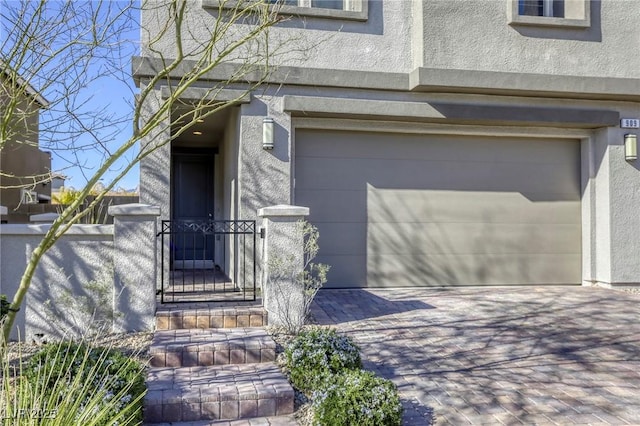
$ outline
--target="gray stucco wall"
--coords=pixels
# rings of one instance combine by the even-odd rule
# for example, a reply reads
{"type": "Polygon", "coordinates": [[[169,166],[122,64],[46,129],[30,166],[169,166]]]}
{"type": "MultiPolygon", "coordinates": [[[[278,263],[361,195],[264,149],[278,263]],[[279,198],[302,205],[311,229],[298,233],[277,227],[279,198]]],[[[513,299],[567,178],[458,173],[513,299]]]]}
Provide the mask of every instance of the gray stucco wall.
{"type": "MultiPolygon", "coordinates": [[[[113,312],[113,225],[76,225],[55,244],[43,257],[37,268],[11,337],[40,341],[62,336],[67,333],[75,335],[102,327],[110,332],[113,312]]],[[[49,225],[0,225],[0,257],[1,261],[0,292],[12,299],[17,290],[29,256],[41,240],[49,225]]]]}
{"type": "MultiPolygon", "coordinates": [[[[155,127],[153,131],[140,142],[140,151],[153,151],[140,162],[140,202],[146,204],[160,206],[162,219],[169,219],[170,189],[170,160],[171,146],[169,142],[170,138],[170,121],[168,115],[165,120],[155,127]]],[[[152,91],[142,109],[141,122],[149,119],[162,103],[162,98],[160,90],[152,91]]]]}
{"type": "MultiPolygon", "coordinates": [[[[377,71],[409,71],[411,66],[411,42],[410,25],[412,13],[412,2],[404,1],[383,2],[374,0],[368,2],[369,17],[366,22],[355,22],[347,20],[292,16],[285,16],[285,20],[270,30],[270,45],[274,53],[270,61],[274,65],[281,64],[323,68],[353,69],[377,71]]],[[[215,27],[215,9],[203,9],[199,2],[190,2],[184,26],[185,30],[183,36],[186,54],[193,51],[204,41],[211,39],[211,29],[215,27]]],[[[166,8],[157,7],[162,1],[152,1],[153,10],[142,12],[141,21],[143,46],[152,36],[148,30],[157,31],[161,26],[157,22],[167,22],[166,8]]],[[[170,33],[162,42],[154,46],[167,57],[175,57],[175,44],[170,33]]],[[[239,25],[233,31],[243,31],[243,26],[239,25]]]]}
{"type": "Polygon", "coordinates": [[[637,24],[637,7],[630,2],[591,1],[591,27],[586,29],[560,28],[507,25],[507,0],[470,0],[461,2],[423,1],[423,13],[424,21],[422,39],[426,40],[423,61],[425,67],[514,72],[612,77],[640,77],[640,56],[628,54],[636,49],[640,34],[640,28],[637,24]]]}
{"type": "MultiPolygon", "coordinates": [[[[109,214],[115,217],[114,225],[73,225],[44,253],[37,266],[10,337],[39,342],[70,336],[129,331],[151,331],[155,324],[157,258],[156,253],[156,219],[160,212],[159,208],[140,204],[110,206],[109,214]]],[[[9,300],[13,300],[30,257],[52,226],[48,224],[38,225],[0,225],[0,294],[6,294],[9,300]]]]}
{"type": "MultiPolygon", "coordinates": [[[[365,22],[311,17],[292,17],[271,30],[272,46],[289,44],[270,62],[303,67],[386,72],[408,72],[417,67],[512,72],[608,77],[639,77],[640,57],[628,53],[635,51],[640,34],[636,21],[632,2],[611,2],[594,0],[590,2],[591,24],[589,28],[563,28],[540,26],[508,25],[508,0],[424,1],[390,1],[368,0],[368,18],[365,22]]],[[[215,12],[211,9],[203,9],[198,2],[191,2],[185,25],[192,31],[184,36],[187,53],[209,37],[208,29],[213,27],[215,12]]],[[[161,8],[142,14],[142,27],[148,29],[157,29],[159,21],[166,19],[161,8]]],[[[157,46],[167,57],[173,57],[174,42],[168,37],[157,46]]],[[[147,32],[143,29],[143,42],[149,39],[147,32]]]]}

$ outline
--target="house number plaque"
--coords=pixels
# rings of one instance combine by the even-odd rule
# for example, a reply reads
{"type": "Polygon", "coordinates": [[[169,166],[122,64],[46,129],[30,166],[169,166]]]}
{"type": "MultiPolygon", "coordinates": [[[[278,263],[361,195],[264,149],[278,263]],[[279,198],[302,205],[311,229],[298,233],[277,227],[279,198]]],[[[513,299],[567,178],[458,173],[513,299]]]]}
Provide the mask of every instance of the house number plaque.
{"type": "Polygon", "coordinates": [[[620,127],[623,128],[640,128],[640,119],[624,118],[621,121],[620,127]]]}

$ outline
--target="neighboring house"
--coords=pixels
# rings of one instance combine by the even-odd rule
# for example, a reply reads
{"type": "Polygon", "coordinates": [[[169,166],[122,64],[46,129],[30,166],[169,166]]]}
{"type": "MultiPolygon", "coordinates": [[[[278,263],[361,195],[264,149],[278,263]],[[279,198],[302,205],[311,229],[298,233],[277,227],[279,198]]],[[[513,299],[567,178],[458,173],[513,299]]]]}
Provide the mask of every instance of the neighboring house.
{"type": "Polygon", "coordinates": [[[52,199],[56,193],[60,193],[63,189],[65,186],[65,182],[67,178],[66,176],[59,173],[53,173],[52,176],[51,183],[51,187],[52,199]]]}
{"type": "MultiPolygon", "coordinates": [[[[2,220],[9,223],[28,222],[30,214],[43,212],[42,204],[51,204],[51,186],[49,176],[51,169],[51,153],[39,149],[39,109],[47,107],[47,101],[32,88],[27,85],[27,90],[15,109],[15,121],[11,126],[9,139],[3,142],[0,151],[0,205],[7,207],[7,214],[2,216],[2,220]]],[[[9,89],[14,82],[10,81],[9,71],[0,72],[0,108],[7,108],[10,98],[15,96],[15,92],[9,89]]],[[[21,81],[17,84],[23,85],[21,81]]]]}
{"type": "MultiPolygon", "coordinates": [[[[306,62],[281,63],[265,87],[237,106],[205,121],[198,130],[202,135],[185,134],[141,163],[141,202],[160,206],[163,219],[256,219],[258,208],[281,204],[308,206],[309,219],[320,231],[320,253],[316,260],[331,265],[328,287],[375,287],[493,285],[640,285],[640,161],[630,156],[639,121],[620,122],[621,118],[640,119],[640,70],[638,8],[629,2],[582,0],[474,0],[456,1],[338,0],[329,2],[300,0],[299,6],[288,5],[282,11],[292,15],[288,22],[270,31],[275,39],[324,40],[311,48],[306,62]],[[263,119],[274,119],[274,149],[263,150],[263,119]]],[[[191,3],[184,26],[191,32],[184,39],[188,50],[218,11],[214,0],[191,3]]],[[[134,58],[135,81],[144,85],[159,62],[157,56],[134,58]]],[[[201,88],[227,79],[233,67],[221,67],[198,84],[201,88]]],[[[142,28],[157,28],[156,14],[142,10],[142,28]]],[[[169,59],[175,53],[169,42],[161,53],[169,59]]]]}

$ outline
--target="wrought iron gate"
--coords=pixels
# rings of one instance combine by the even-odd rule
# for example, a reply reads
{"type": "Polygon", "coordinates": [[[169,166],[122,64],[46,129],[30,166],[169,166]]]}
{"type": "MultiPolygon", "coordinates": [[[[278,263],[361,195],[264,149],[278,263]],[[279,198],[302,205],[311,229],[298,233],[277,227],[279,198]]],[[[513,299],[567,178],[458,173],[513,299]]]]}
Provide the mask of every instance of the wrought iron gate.
{"type": "Polygon", "coordinates": [[[159,234],[161,275],[159,291],[162,303],[256,300],[256,223],[252,220],[210,220],[200,221],[178,220],[163,220],[159,234]]]}

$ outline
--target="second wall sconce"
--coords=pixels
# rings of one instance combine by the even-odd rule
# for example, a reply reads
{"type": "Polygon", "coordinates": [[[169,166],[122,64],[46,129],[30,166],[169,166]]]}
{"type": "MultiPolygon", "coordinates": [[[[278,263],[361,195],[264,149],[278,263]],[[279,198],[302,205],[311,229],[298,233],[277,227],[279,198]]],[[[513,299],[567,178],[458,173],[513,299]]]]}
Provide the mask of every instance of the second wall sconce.
{"type": "Polygon", "coordinates": [[[625,134],[624,138],[625,152],[625,161],[633,161],[637,159],[637,134],[625,134]]]}

